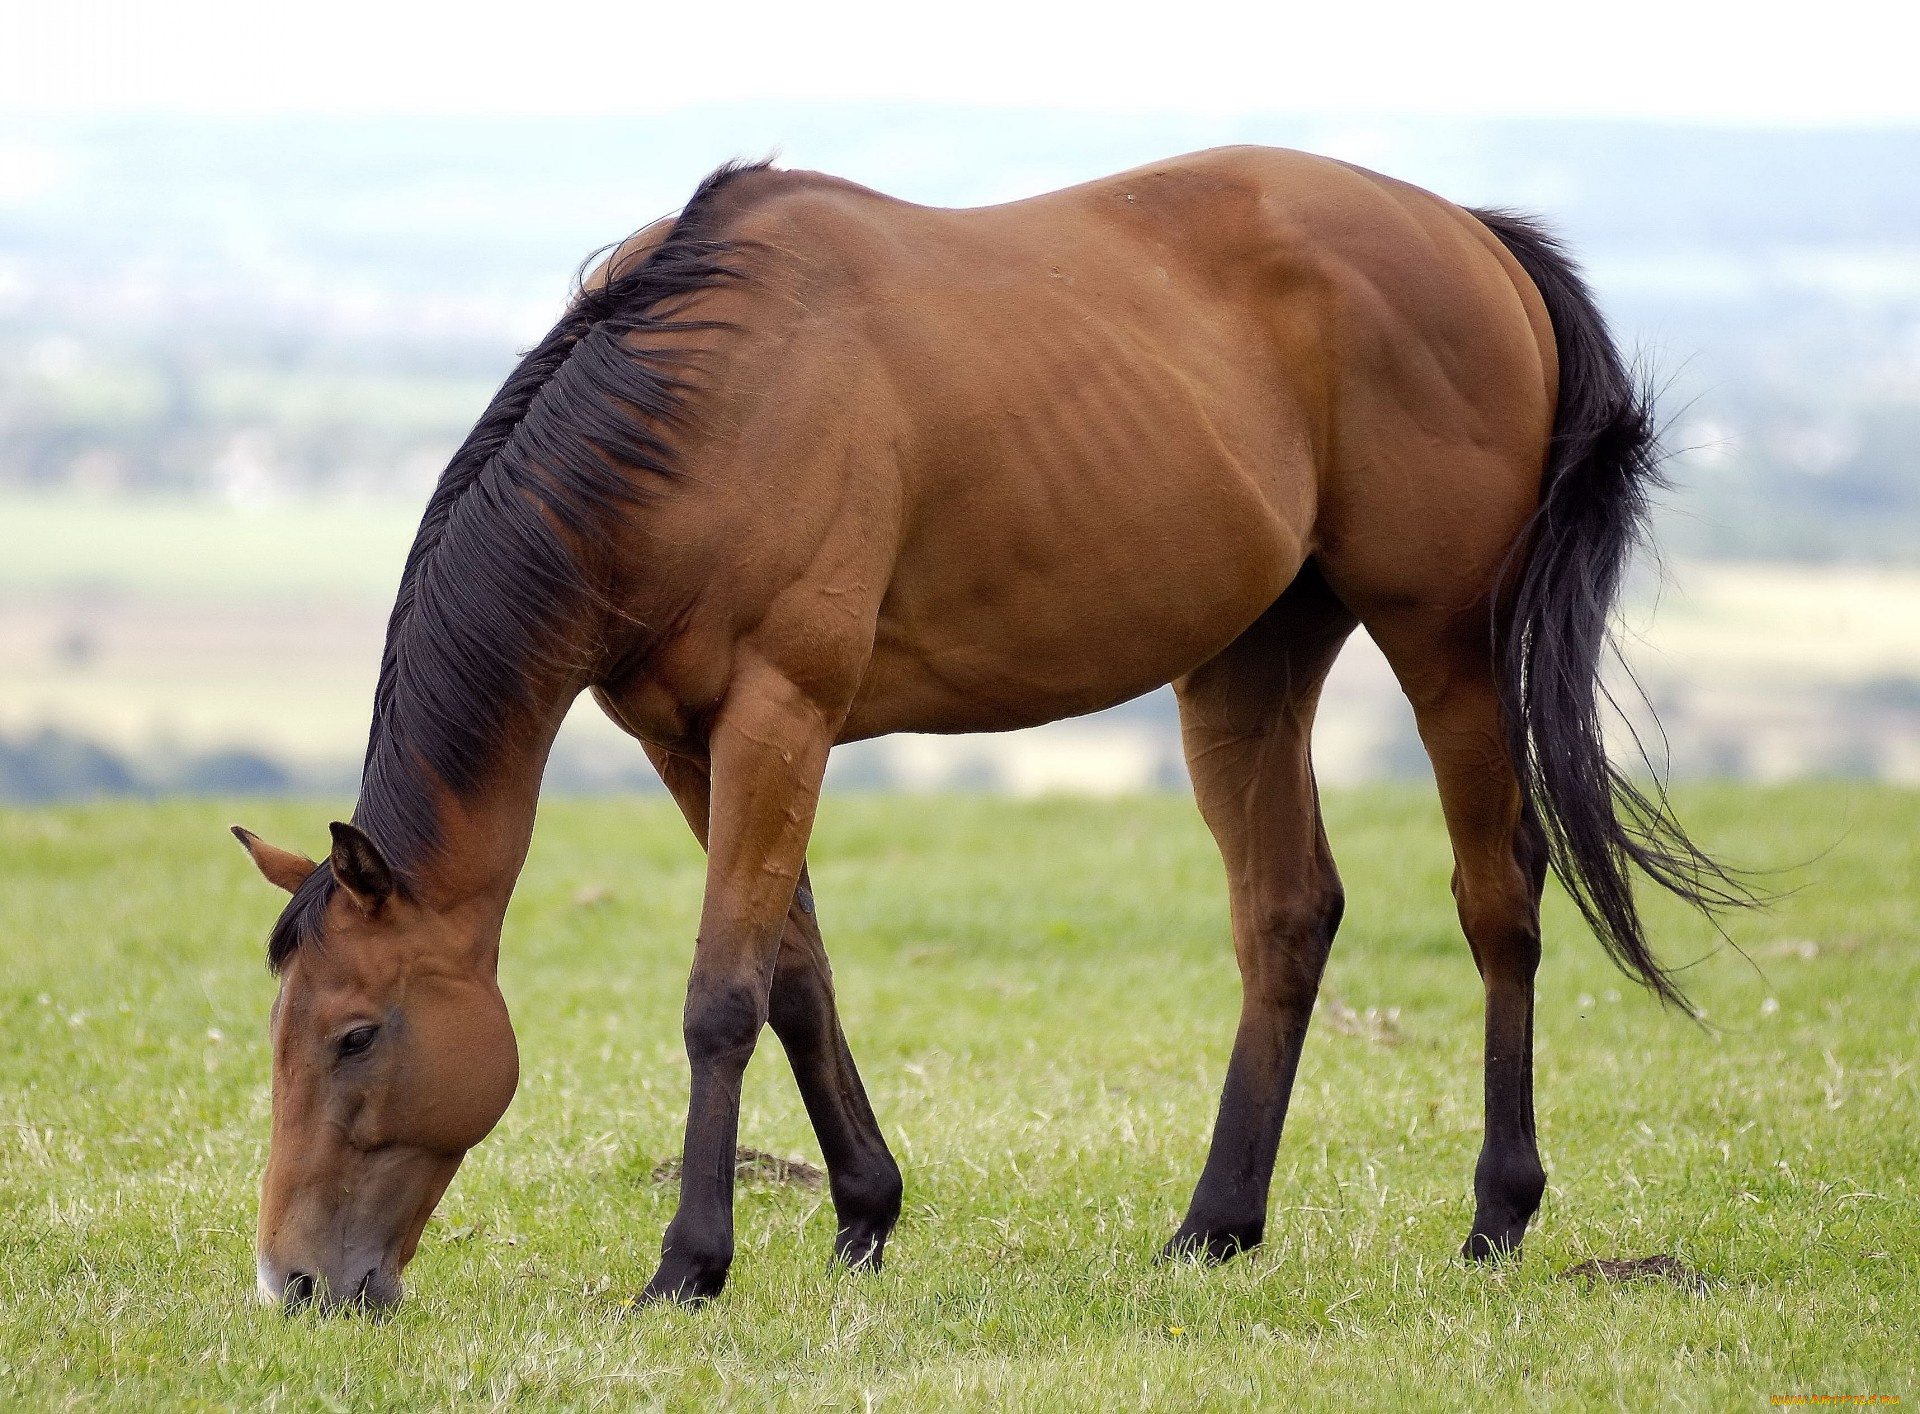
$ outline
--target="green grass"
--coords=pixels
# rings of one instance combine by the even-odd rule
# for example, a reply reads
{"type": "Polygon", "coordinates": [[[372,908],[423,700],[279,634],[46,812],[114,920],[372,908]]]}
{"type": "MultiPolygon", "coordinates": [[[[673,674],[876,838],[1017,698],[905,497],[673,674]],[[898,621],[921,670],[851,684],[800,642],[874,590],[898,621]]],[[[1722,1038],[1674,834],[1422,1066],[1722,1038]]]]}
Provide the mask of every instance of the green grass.
{"type": "MultiPolygon", "coordinates": [[[[1704,837],[1747,862],[1815,861],[1783,904],[1733,926],[1754,962],[1722,950],[1688,974],[1713,1030],[1661,1014],[1608,968],[1556,896],[1539,1002],[1540,1127],[1552,1184],[1523,1261],[1492,1272],[1458,1264],[1479,1127],[1478,988],[1446,894],[1448,856],[1431,799],[1412,789],[1335,794],[1327,806],[1351,901],[1327,987],[1354,1008],[1400,1008],[1391,1044],[1315,1024],[1281,1153],[1266,1249],[1221,1270],[1152,1264],[1198,1173],[1237,1005],[1219,865],[1188,801],[1167,797],[1107,804],[837,797],[826,802],[812,857],[852,1044],[908,1180],[907,1209],[883,1275],[851,1278],[827,1268],[832,1215],[815,1193],[745,1187],[732,1286],[707,1310],[621,1313],[617,1301],[647,1277],[673,1199],[649,1175],[676,1148],[686,1083],[677,1022],[700,886],[699,855],[665,801],[549,804],[508,927],[503,979],[520,1031],[525,1078],[507,1121],[467,1162],[409,1273],[410,1298],[392,1320],[283,1318],[252,1304],[251,1199],[268,1132],[264,935],[277,903],[223,832],[229,810],[191,803],[0,815],[0,1402],[23,1407],[1218,1407],[1765,1407],[1771,1394],[1915,1394],[1920,1313],[1920,1022],[1920,795],[1867,787],[1688,790],[1681,803],[1704,837]],[[1711,1278],[1705,1295],[1662,1286],[1588,1288],[1555,1276],[1577,1260],[1671,1252],[1711,1278]]],[[[742,1142],[818,1160],[783,1061],[769,1039],[748,1075],[742,1142]]],[[[284,804],[234,812],[281,843],[317,848],[324,806],[284,804]]],[[[1678,909],[1653,906],[1668,957],[1707,954],[1713,935],[1678,909]]]]}

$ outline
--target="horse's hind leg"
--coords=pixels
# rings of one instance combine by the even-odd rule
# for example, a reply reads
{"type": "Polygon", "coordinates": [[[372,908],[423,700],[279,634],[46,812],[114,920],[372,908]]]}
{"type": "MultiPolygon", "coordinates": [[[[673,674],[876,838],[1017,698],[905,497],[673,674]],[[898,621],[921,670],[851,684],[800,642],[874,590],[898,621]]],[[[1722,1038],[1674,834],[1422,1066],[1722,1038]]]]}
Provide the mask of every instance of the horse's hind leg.
{"type": "Polygon", "coordinates": [[[1165,1251],[1220,1261],[1261,1241],[1274,1162],[1304,1037],[1344,899],[1321,819],[1309,754],[1311,724],[1322,682],[1355,622],[1310,563],[1277,603],[1226,650],[1177,684],[1185,747],[1196,798],[1228,869],[1234,945],[1243,981],[1243,1004],[1210,1152],[1186,1216],[1165,1251]]]}
{"type": "MultiPolygon", "coordinates": [[[[825,1159],[838,1222],[835,1254],[853,1268],[880,1268],[885,1243],[900,1213],[902,1177],[872,1110],[840,1024],[829,965],[817,921],[808,872],[804,868],[781,940],[770,996],[769,1022],[786,1053],[825,1159]]],[[[648,747],[648,753],[704,848],[710,799],[710,782],[706,766],[648,747]]]]}
{"type": "Polygon", "coordinates": [[[1465,615],[1405,610],[1367,619],[1367,626],[1393,666],[1415,710],[1421,736],[1432,763],[1455,859],[1453,889],[1461,924],[1482,979],[1485,995],[1484,1141],[1475,1172],[1476,1212],[1462,1252],[1482,1260],[1518,1251],[1527,1225],[1540,1204],[1546,1181],[1534,1130],[1532,1037],[1535,975],[1540,957],[1539,905],[1547,866],[1547,850],[1537,819],[1522,794],[1510,763],[1485,611],[1465,615]]]}

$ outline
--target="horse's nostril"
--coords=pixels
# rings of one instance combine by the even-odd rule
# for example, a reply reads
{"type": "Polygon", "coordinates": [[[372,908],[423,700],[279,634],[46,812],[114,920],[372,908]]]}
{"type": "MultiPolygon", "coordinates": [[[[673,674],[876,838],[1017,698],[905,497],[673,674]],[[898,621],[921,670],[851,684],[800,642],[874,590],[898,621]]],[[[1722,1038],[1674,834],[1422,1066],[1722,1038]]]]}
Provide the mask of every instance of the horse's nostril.
{"type": "Polygon", "coordinates": [[[317,1280],[312,1274],[296,1271],[289,1275],[283,1291],[283,1308],[288,1314],[299,1310],[313,1301],[317,1293],[317,1280]]]}

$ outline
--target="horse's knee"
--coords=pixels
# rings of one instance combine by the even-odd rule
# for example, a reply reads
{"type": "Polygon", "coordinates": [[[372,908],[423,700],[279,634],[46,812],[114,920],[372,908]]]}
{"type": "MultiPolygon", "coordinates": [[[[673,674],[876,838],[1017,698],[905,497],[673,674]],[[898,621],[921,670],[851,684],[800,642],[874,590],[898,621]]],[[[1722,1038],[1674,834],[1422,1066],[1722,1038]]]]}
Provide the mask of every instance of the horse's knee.
{"type": "Polygon", "coordinates": [[[754,1048],[760,1030],[767,1018],[767,1005],[753,989],[736,983],[702,986],[696,983],[689,991],[683,1017],[683,1032],[689,1060],[696,1066],[738,1060],[742,1065],[754,1048]]]}
{"type": "Polygon", "coordinates": [[[771,990],[768,1021],[786,1048],[808,1053],[831,1041],[835,1012],[835,1001],[825,968],[804,950],[783,945],[771,990]]]}

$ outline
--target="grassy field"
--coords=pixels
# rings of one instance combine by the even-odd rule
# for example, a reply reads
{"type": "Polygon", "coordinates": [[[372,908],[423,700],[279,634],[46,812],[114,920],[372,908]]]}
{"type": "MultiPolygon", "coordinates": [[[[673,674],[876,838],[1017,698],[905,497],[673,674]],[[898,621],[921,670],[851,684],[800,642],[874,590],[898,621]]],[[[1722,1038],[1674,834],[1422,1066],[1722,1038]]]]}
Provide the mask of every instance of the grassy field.
{"type": "MultiPolygon", "coordinates": [[[[1198,1173],[1237,1006],[1220,868],[1188,801],[1166,796],[1106,804],[840,796],[825,804],[813,868],[852,1042],[908,1181],[907,1210],[883,1275],[853,1278],[828,1270],[831,1213],[818,1193],[772,1183],[743,1188],[732,1286],[707,1310],[622,1312],[620,1300],[647,1277],[673,1198],[653,1169],[676,1150],[686,1082],[677,1024],[701,877],[699,856],[666,802],[551,803],[508,925],[503,982],[519,1026],[525,1078],[510,1116],[461,1172],[410,1271],[410,1298],[392,1320],[284,1318],[252,1304],[252,1195],[267,1138],[264,937],[277,903],[223,831],[228,809],[197,803],[0,814],[0,1398],[12,1407],[1117,1408],[1766,1408],[1770,1395],[1920,1395],[1920,1019],[1920,794],[1838,786],[1686,791],[1681,802],[1706,839],[1747,863],[1816,862],[1784,877],[1798,892],[1732,928],[1752,961],[1722,948],[1688,974],[1710,1028],[1662,1014],[1613,974],[1556,896],[1539,1002],[1540,1131],[1553,1180],[1524,1260],[1494,1271],[1459,1264],[1479,1122],[1478,987],[1446,895],[1448,856],[1431,799],[1412,789],[1333,794],[1327,812],[1351,899],[1323,1009],[1310,1039],[1279,1164],[1266,1249],[1221,1270],[1152,1264],[1198,1173]],[[1588,1286],[1557,1275],[1584,1258],[1675,1254],[1709,1285],[1588,1286]]],[[[749,1072],[741,1141],[785,1156],[819,1158],[771,1038],[749,1072]]],[[[283,843],[317,849],[325,805],[245,806],[246,822],[283,843]]],[[[1676,960],[1713,952],[1709,929],[1656,904],[1657,933],[1676,960]]]]}

